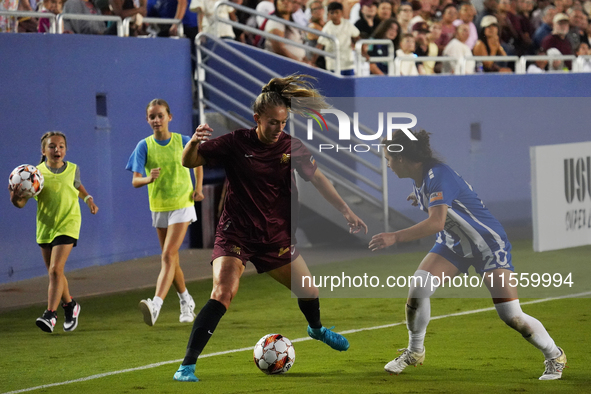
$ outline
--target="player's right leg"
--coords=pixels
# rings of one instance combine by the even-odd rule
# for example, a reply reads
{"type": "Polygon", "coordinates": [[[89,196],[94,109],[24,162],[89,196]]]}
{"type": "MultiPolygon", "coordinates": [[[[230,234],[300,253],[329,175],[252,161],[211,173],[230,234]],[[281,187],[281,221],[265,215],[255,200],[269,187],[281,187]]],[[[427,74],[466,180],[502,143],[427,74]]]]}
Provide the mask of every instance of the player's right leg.
{"type": "Polygon", "coordinates": [[[426,331],[430,318],[430,298],[434,293],[441,281],[443,276],[453,277],[459,273],[459,269],[442,256],[435,253],[429,253],[422,261],[409,284],[409,294],[405,308],[406,319],[409,336],[409,341],[408,348],[398,349],[403,353],[385,365],[385,371],[394,374],[398,374],[404,370],[407,366],[422,364],[425,358],[425,351],[424,342],[426,331]]]}
{"type": "Polygon", "coordinates": [[[189,382],[197,382],[198,378],[195,375],[195,369],[196,361],[214,332],[219,322],[227,310],[239,287],[239,280],[244,270],[244,265],[242,261],[236,257],[230,256],[221,256],[214,259],[212,264],[213,268],[213,288],[210,299],[201,310],[195,319],[189,340],[184,360],[174,376],[174,380],[189,382]]]}
{"type": "Polygon", "coordinates": [[[346,351],[349,347],[349,342],[344,336],[330,330],[335,327],[329,328],[323,327],[320,317],[319,293],[317,288],[309,281],[303,281],[302,278],[310,278],[311,274],[302,256],[296,251],[293,256],[295,257],[292,262],[267,272],[271,277],[291,290],[298,298],[298,305],[308,322],[307,332],[310,337],[326,344],[335,350],[342,351],[346,351]]]}

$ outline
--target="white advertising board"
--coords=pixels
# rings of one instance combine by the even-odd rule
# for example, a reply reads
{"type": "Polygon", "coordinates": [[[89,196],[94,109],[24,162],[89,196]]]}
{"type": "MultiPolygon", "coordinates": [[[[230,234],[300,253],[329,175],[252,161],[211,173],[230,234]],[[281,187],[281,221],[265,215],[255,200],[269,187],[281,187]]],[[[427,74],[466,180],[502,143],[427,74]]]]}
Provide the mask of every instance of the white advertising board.
{"type": "Polygon", "coordinates": [[[532,210],[534,245],[534,251],[546,251],[591,244],[591,142],[585,142],[554,145],[536,146],[530,148],[532,180],[532,210]]]}

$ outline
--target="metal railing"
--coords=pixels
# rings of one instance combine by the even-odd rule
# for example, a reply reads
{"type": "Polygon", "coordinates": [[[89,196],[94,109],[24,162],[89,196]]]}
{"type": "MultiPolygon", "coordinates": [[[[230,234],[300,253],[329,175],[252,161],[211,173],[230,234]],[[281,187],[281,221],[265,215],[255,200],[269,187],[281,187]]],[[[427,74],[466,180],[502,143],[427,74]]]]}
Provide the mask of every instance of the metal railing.
{"type": "Polygon", "coordinates": [[[401,68],[402,62],[413,62],[413,63],[430,61],[439,62],[455,62],[460,60],[462,58],[458,58],[443,56],[438,56],[434,57],[426,56],[417,57],[413,56],[405,56],[403,57],[396,57],[394,60],[395,76],[401,76],[402,66],[401,68]]]}
{"type": "MultiPolygon", "coordinates": [[[[142,20],[143,23],[152,24],[173,24],[177,25],[178,37],[184,37],[184,29],[183,25],[182,20],[178,19],[168,18],[146,17],[143,17],[142,20]]],[[[128,17],[123,20],[123,33],[125,37],[128,37],[129,35],[131,23],[132,23],[135,17],[134,16],[128,17]]]]}
{"type": "Polygon", "coordinates": [[[466,75],[466,66],[468,61],[481,62],[487,61],[500,62],[515,62],[516,72],[517,74],[519,58],[518,56],[468,56],[466,57],[461,57],[459,60],[459,65],[460,75],[466,75]]]}
{"type": "Polygon", "coordinates": [[[394,55],[395,51],[394,46],[392,40],[386,39],[361,39],[356,42],[355,46],[355,50],[357,54],[356,58],[355,71],[355,75],[362,75],[362,68],[364,60],[369,63],[387,62],[388,66],[388,76],[395,76],[394,65],[394,55]],[[388,56],[375,56],[365,59],[363,55],[363,45],[386,45],[388,48],[388,56]]]}
{"type": "Polygon", "coordinates": [[[297,47],[316,54],[334,59],[335,63],[335,68],[334,73],[340,75],[341,68],[339,42],[335,36],[324,33],[318,30],[299,25],[295,23],[275,16],[262,13],[250,8],[228,1],[223,0],[216,2],[214,10],[214,26],[218,23],[224,23],[241,30],[273,40],[297,47]],[[320,36],[325,37],[334,42],[335,52],[330,52],[324,51],[306,44],[293,41],[259,29],[223,18],[218,18],[218,8],[223,5],[226,5],[248,14],[258,16],[275,21],[298,30],[320,36]]]}
{"type": "MultiPolygon", "coordinates": [[[[528,60],[529,61],[546,60],[550,61],[559,60],[563,61],[567,60],[570,61],[574,61],[578,58],[573,55],[528,55],[520,57],[518,64],[518,68],[516,65],[516,73],[520,73],[525,74],[527,70],[526,69],[528,60]],[[517,71],[519,67],[519,72],[517,71]]],[[[578,66],[578,62],[574,62],[572,71],[576,72],[579,71],[574,68],[578,66]]]]}
{"type": "Polygon", "coordinates": [[[17,17],[29,17],[36,18],[40,19],[45,18],[50,20],[50,28],[49,33],[56,33],[56,15],[51,13],[38,12],[28,11],[16,11],[0,10],[0,16],[17,17]]]}
{"type": "MultiPolygon", "coordinates": [[[[238,50],[224,40],[209,33],[201,33],[196,36],[197,71],[198,109],[201,123],[206,123],[205,106],[216,111],[244,128],[249,128],[254,125],[245,120],[252,117],[252,109],[243,103],[233,98],[237,93],[245,95],[252,103],[259,94],[246,88],[245,84],[254,84],[259,91],[270,79],[281,75],[265,66],[256,60],[238,50]],[[218,47],[238,58],[242,62],[262,72],[268,79],[264,80],[260,79],[231,62],[225,61],[224,57],[215,52],[218,47]],[[224,73],[207,64],[210,60],[223,61],[224,66],[231,71],[224,73]],[[210,79],[214,79],[224,86],[219,88],[204,79],[206,74],[210,79]],[[213,102],[211,98],[214,95],[229,104],[225,105],[213,102]],[[240,113],[233,113],[226,109],[229,106],[239,109],[240,113]],[[214,49],[206,48],[207,42],[212,40],[214,49]],[[203,94],[206,89],[208,99],[203,94]]],[[[327,155],[322,155],[322,164],[329,164],[346,174],[348,178],[363,182],[382,195],[382,201],[361,189],[356,183],[341,176],[336,176],[330,171],[325,171],[325,175],[334,183],[348,190],[364,200],[383,210],[385,223],[385,232],[389,230],[389,214],[387,176],[387,163],[384,155],[372,146],[369,152],[379,158],[380,162],[377,166],[361,156],[345,150],[339,153],[380,176],[381,184],[374,182],[333,158],[327,155]]],[[[308,128],[306,123],[292,116],[290,123],[290,129],[294,134],[296,126],[304,131],[308,128]]],[[[325,134],[314,132],[314,138],[323,142],[335,144],[336,142],[325,134]]],[[[374,134],[374,131],[359,123],[359,129],[369,134],[374,134]]],[[[353,134],[350,142],[363,144],[367,143],[353,134]]],[[[338,130],[338,125],[327,120],[327,125],[332,130],[338,130]]],[[[318,152],[318,148],[302,140],[309,150],[318,152]]]]}
{"type": "Polygon", "coordinates": [[[124,36],[123,31],[123,23],[122,19],[118,16],[106,15],[94,15],[72,14],[68,13],[66,14],[62,13],[57,16],[57,34],[63,34],[64,30],[64,19],[73,20],[96,21],[101,21],[105,22],[110,21],[116,22],[117,26],[117,36],[122,37],[124,36]]]}

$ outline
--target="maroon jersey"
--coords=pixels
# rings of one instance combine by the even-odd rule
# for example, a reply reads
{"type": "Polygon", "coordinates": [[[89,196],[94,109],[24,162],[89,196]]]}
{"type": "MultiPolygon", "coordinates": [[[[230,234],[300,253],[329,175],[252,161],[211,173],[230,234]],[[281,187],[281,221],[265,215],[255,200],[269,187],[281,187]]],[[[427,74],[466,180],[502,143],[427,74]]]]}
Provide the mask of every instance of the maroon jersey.
{"type": "Polygon", "coordinates": [[[244,244],[264,244],[272,248],[293,244],[292,239],[292,230],[296,228],[295,220],[292,221],[292,208],[297,209],[297,190],[295,182],[294,168],[304,180],[309,181],[315,173],[317,167],[311,154],[301,141],[285,133],[281,134],[277,142],[269,145],[264,144],[258,139],[255,128],[238,130],[202,143],[198,152],[206,161],[206,165],[219,165],[225,168],[228,184],[222,215],[218,224],[216,236],[238,241],[244,244]]]}

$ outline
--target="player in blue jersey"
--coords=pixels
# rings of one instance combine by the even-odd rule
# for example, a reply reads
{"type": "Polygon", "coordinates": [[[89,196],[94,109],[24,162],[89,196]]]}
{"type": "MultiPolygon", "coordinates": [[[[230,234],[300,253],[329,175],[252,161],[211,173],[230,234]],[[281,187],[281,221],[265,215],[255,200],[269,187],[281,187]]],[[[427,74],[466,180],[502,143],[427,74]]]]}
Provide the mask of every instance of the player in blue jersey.
{"type": "Polygon", "coordinates": [[[401,130],[397,130],[390,140],[382,141],[386,146],[397,145],[396,153],[385,150],[389,166],[399,178],[410,178],[414,181],[412,194],[406,199],[429,214],[428,218],[411,227],[395,232],[378,234],[372,237],[369,247],[372,251],[385,248],[400,242],[407,242],[437,234],[436,243],[420,264],[414,275],[417,279],[411,282],[405,311],[409,336],[409,344],[402,354],[384,367],[387,372],[398,374],[407,366],[421,364],[425,358],[424,340],[430,317],[430,299],[445,275],[447,280],[467,271],[472,265],[478,274],[482,275],[489,290],[499,317],[508,325],[520,333],[529,342],[542,351],[545,357],[545,371],[539,380],[553,380],[561,378],[566,359],[564,351],[556,345],[542,324],[536,319],[522,312],[517,293],[517,288],[508,285],[510,276],[514,269],[511,263],[511,245],[502,226],[487,209],[469,184],[448,166],[433,156],[430,146],[429,135],[425,130],[412,134],[418,139],[414,142],[401,130]],[[500,286],[502,278],[506,286],[500,286]]]}

